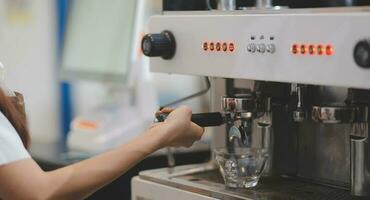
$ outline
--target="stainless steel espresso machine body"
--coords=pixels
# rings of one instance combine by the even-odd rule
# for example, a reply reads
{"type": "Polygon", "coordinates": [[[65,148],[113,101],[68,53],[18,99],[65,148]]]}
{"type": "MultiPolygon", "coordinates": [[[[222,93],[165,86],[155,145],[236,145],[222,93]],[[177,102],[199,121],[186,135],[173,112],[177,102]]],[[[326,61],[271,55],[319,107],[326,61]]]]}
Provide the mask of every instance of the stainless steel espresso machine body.
{"type": "Polygon", "coordinates": [[[254,9],[238,11],[222,11],[172,12],[152,17],[149,24],[150,35],[143,42],[144,54],[150,56],[150,68],[153,72],[185,74],[212,77],[212,109],[227,115],[240,117],[225,125],[215,128],[215,146],[222,145],[232,149],[236,144],[250,146],[257,140],[256,145],[268,149],[270,156],[260,184],[254,189],[232,189],[226,188],[212,162],[203,165],[183,166],[177,167],[170,173],[164,169],[143,172],[133,180],[133,199],[160,199],[150,190],[160,190],[179,199],[353,199],[370,198],[370,146],[368,136],[369,132],[368,128],[370,99],[370,7],[350,7],[345,8],[295,9],[254,9]],[[233,135],[230,131],[233,126],[237,127],[244,136],[233,135]],[[239,113],[236,105],[244,105],[246,109],[239,113]]]}

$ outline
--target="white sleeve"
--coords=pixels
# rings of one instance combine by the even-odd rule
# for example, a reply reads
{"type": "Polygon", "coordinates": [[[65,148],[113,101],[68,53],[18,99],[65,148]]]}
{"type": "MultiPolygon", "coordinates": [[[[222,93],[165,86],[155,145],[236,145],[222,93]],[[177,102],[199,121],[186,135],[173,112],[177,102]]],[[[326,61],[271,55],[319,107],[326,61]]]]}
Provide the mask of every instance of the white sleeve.
{"type": "Polygon", "coordinates": [[[0,165],[1,165],[28,158],[30,158],[30,156],[28,152],[23,145],[21,139],[14,128],[5,116],[0,112],[0,165]]]}

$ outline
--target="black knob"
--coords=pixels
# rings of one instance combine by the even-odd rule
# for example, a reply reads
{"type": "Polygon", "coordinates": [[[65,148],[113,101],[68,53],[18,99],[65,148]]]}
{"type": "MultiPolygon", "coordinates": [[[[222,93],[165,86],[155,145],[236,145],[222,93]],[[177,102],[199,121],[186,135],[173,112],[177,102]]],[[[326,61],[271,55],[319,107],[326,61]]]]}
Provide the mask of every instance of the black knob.
{"type": "Polygon", "coordinates": [[[354,57],[356,64],[363,68],[370,68],[370,41],[368,40],[362,40],[356,44],[354,51],[354,57]]]}
{"type": "Polygon", "coordinates": [[[161,57],[164,59],[170,59],[174,56],[176,47],[175,39],[172,33],[168,31],[163,31],[162,33],[158,34],[148,34],[143,37],[141,45],[142,50],[144,54],[145,55],[149,57],[161,57]]]}

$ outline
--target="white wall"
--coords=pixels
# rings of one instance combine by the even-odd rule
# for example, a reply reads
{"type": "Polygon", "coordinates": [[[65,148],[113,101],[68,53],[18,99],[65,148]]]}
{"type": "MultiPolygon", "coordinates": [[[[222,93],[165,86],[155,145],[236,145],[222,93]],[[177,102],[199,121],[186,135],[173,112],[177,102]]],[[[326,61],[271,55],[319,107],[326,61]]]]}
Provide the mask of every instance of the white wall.
{"type": "Polygon", "coordinates": [[[59,109],[58,103],[59,99],[58,94],[58,80],[56,72],[55,58],[56,52],[56,17],[54,1],[50,0],[0,0],[0,60],[5,66],[6,71],[5,78],[8,85],[13,90],[19,91],[24,94],[26,105],[26,109],[33,140],[39,140],[48,141],[56,139],[59,134],[59,121],[58,117],[59,109]]]}

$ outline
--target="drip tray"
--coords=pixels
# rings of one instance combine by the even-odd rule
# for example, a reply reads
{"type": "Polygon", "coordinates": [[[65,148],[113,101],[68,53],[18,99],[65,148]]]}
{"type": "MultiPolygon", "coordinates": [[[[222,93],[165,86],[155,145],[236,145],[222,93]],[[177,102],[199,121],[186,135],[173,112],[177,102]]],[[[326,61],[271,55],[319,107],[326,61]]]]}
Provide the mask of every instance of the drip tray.
{"type": "Polygon", "coordinates": [[[355,197],[351,195],[349,191],[310,183],[304,182],[291,178],[261,178],[258,186],[251,189],[232,189],[225,187],[221,176],[214,164],[202,164],[200,165],[194,165],[180,166],[173,169],[168,169],[168,168],[145,171],[140,173],[140,178],[173,187],[211,197],[220,199],[237,200],[241,199],[248,200],[331,200],[361,200],[366,198],[355,197]]]}

